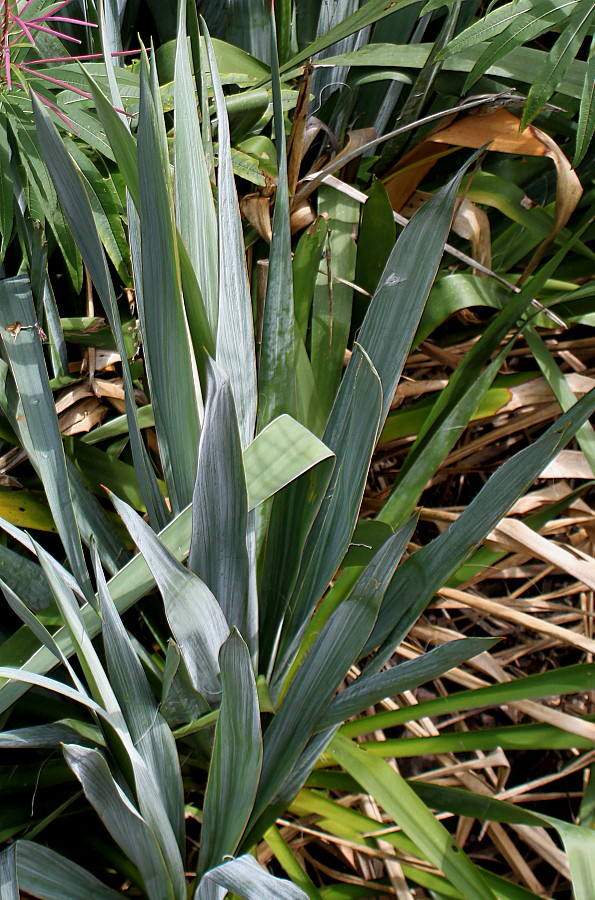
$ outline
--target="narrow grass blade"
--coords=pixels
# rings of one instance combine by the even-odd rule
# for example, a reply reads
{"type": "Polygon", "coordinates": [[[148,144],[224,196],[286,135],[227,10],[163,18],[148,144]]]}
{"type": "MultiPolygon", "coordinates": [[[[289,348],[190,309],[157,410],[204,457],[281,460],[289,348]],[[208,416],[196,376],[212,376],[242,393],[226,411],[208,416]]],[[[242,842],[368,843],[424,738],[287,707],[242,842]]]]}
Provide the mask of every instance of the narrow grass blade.
{"type": "Polygon", "coordinates": [[[164,147],[165,135],[159,95],[155,96],[152,87],[156,79],[156,73],[149,74],[146,57],[141,64],[141,90],[138,137],[139,205],[142,269],[142,294],[137,297],[145,351],[145,361],[155,418],[157,436],[168,490],[174,514],[182,510],[191,500],[196,470],[199,434],[198,400],[200,391],[194,360],[190,352],[188,327],[182,301],[179,265],[176,243],[176,232],[172,214],[169,178],[169,161],[164,147]],[[180,423],[184,423],[184,440],[179,439],[180,423]]]}
{"type": "MultiPolygon", "coordinates": [[[[221,887],[226,891],[231,891],[246,900],[307,900],[307,896],[302,889],[285,880],[274,877],[261,867],[252,856],[245,855],[235,859],[228,861],[206,873],[195,894],[194,900],[209,900],[213,895],[209,893],[206,882],[213,882],[221,887]]],[[[215,896],[225,896],[223,893],[215,896]]]]}
{"type": "Polygon", "coordinates": [[[372,795],[383,808],[415,843],[426,857],[443,872],[449,881],[466,897],[472,897],[477,900],[495,900],[495,896],[478,870],[455,842],[447,830],[431,813],[404,780],[387,762],[374,758],[344,738],[337,736],[329,749],[330,756],[352,775],[368,794],[372,795]]]}
{"type": "Polygon", "coordinates": [[[22,277],[0,280],[0,302],[3,312],[3,318],[1,335],[22,404],[25,421],[31,440],[32,462],[40,474],[54,519],[73,571],[88,599],[92,599],[93,595],[83,555],[81,541],[70,492],[64,452],[40,338],[37,329],[35,312],[28,279],[22,277]],[[21,326],[15,336],[5,329],[19,322],[21,326]]]}
{"type": "Polygon", "coordinates": [[[453,668],[493,647],[497,640],[481,638],[469,638],[452,642],[423,654],[419,659],[409,660],[374,676],[361,676],[351,685],[339,694],[319,722],[317,728],[327,728],[344,722],[384,699],[412,689],[443,675],[453,668]]]}
{"type": "MultiPolygon", "coordinates": [[[[525,338],[530,349],[560,406],[565,411],[570,410],[576,401],[576,397],[543,340],[533,327],[529,326],[526,330],[525,338]]],[[[595,473],[595,432],[592,425],[587,421],[579,430],[576,435],[576,439],[588,462],[595,473]]]]}
{"type": "Polygon", "coordinates": [[[142,666],[113,603],[96,553],[95,566],[103,625],[104,646],[111,683],[134,745],[144,760],[155,782],[181,852],[184,845],[183,791],[179,762],[174,739],[170,729],[159,711],[142,666]]]}
{"type": "Polygon", "coordinates": [[[219,309],[217,339],[217,362],[229,375],[237,410],[242,448],[250,443],[254,435],[257,401],[254,337],[251,299],[248,284],[241,222],[232,166],[229,125],[223,92],[211,39],[203,23],[216,107],[218,135],[218,174],[217,178],[218,196],[219,262],[219,309]]]}
{"type": "Polygon", "coordinates": [[[577,6],[576,12],[572,15],[567,23],[561,26],[561,31],[532,83],[523,112],[520,128],[524,130],[549,99],[562,80],[570,64],[576,56],[595,18],[595,4],[586,1],[577,6]]]}
{"type": "Polygon", "coordinates": [[[77,745],[64,745],[63,751],[66,761],[81,784],[86,797],[94,808],[113,838],[137,867],[143,879],[149,900],[182,900],[180,894],[176,896],[156,837],[140,814],[113,778],[105,759],[98,751],[77,745]]]}
{"type": "Polygon", "coordinates": [[[64,857],[47,847],[29,840],[21,840],[15,843],[18,880],[22,890],[42,900],[87,900],[91,897],[95,900],[117,900],[121,895],[106,886],[92,874],[69,859],[64,857]]]}
{"type": "Polygon", "coordinates": [[[250,618],[248,609],[249,563],[246,543],[248,523],[248,501],[237,418],[229,379],[217,364],[207,360],[208,379],[207,400],[199,450],[197,475],[192,502],[192,536],[188,563],[190,570],[200,577],[217,599],[230,627],[235,627],[251,646],[255,637],[248,630],[250,618]]]}
{"type": "Polygon", "coordinates": [[[166,615],[174,636],[180,648],[195,688],[207,697],[220,694],[218,651],[229,634],[229,627],[221,608],[207,586],[196,576],[181,565],[160,539],[141,518],[124,502],[111,495],[115,507],[148,565],[163,596],[166,615]]]}
{"type": "Polygon", "coordinates": [[[215,738],[203,808],[203,819],[198,870],[199,876],[220,863],[235,852],[251,813],[256,793],[262,762],[262,740],[260,728],[260,715],[257,689],[248,648],[236,631],[232,631],[220,652],[222,700],[215,738]]]}
{"type": "MultiPolygon", "coordinates": [[[[157,527],[163,527],[167,519],[164,501],[157,485],[154,473],[140,434],[134,392],[122,330],[120,315],[110,274],[85,188],[56,130],[42,106],[33,99],[38,136],[65,215],[101,300],[112,330],[121,359],[131,444],[137,475],[150,520],[157,527]]],[[[124,125],[117,119],[131,141],[132,140],[124,125]]]]}
{"type": "Polygon", "coordinates": [[[536,724],[496,727],[469,732],[445,733],[435,737],[398,739],[381,742],[366,741],[361,744],[372,754],[389,758],[407,758],[427,754],[456,753],[481,750],[485,752],[499,748],[505,750],[588,749],[593,749],[593,742],[586,737],[581,737],[553,726],[540,723],[536,724]]]}
{"type": "Polygon", "coordinates": [[[585,156],[595,131],[595,36],[591,43],[581,100],[576,140],[576,146],[573,164],[575,169],[585,156]]]}
{"type": "MultiPolygon", "coordinates": [[[[342,731],[346,736],[353,737],[379,729],[395,727],[406,722],[422,718],[460,712],[475,708],[505,705],[516,700],[532,699],[578,692],[585,690],[595,689],[595,664],[574,665],[535,675],[518,678],[512,681],[472,690],[454,692],[445,697],[422,702],[413,707],[382,713],[344,725],[342,731]]],[[[412,663],[424,665],[427,658],[437,652],[433,650],[418,659],[405,662],[395,668],[404,670],[412,663]]]]}
{"type": "Polygon", "coordinates": [[[259,431],[280,414],[286,413],[295,416],[297,412],[296,357],[295,330],[292,326],[295,319],[291,245],[290,215],[285,128],[275,33],[275,21],[272,13],[271,22],[271,70],[278,177],[273,220],[266,295],[264,310],[260,352],[258,388],[259,392],[258,425],[259,431]]]}

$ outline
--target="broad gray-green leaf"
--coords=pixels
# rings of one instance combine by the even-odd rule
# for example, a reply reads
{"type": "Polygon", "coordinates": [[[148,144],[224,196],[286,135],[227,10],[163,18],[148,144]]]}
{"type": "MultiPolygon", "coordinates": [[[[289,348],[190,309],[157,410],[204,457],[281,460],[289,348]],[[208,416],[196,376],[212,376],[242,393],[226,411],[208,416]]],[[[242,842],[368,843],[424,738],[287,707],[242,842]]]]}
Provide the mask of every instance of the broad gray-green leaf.
{"type": "Polygon", "coordinates": [[[0,747],[7,749],[18,749],[31,748],[36,749],[52,747],[56,748],[65,743],[83,743],[86,737],[90,745],[96,746],[104,741],[99,729],[81,721],[65,720],[42,725],[31,726],[0,732],[0,747]]]}
{"type": "Polygon", "coordinates": [[[197,474],[192,503],[192,534],[188,566],[210,589],[221,607],[230,627],[236,627],[250,646],[255,636],[249,633],[248,594],[249,563],[246,543],[248,522],[248,503],[237,416],[229,379],[216,363],[207,359],[207,399],[199,449],[197,474]]]}
{"type": "MultiPolygon", "coordinates": [[[[140,434],[132,381],[122,331],[120,315],[108,266],[84,185],[55,128],[42,106],[33,99],[38,137],[63,210],[107,315],[121,359],[131,446],[139,484],[152,525],[163,527],[167,519],[163,498],[157,484],[154,472],[140,434]]],[[[131,140],[126,128],[118,119],[119,123],[131,140]]]]}
{"type": "Polygon", "coordinates": [[[174,86],[174,115],[175,119],[174,146],[176,201],[176,221],[196,274],[212,330],[216,335],[218,312],[218,243],[217,220],[210,180],[200,134],[200,129],[186,30],[186,0],[179,4],[178,36],[176,47],[174,86]]]}
{"type": "Polygon", "coordinates": [[[184,845],[183,793],[179,761],[173,735],[158,709],[157,704],[140,661],[117,612],[107,586],[100,563],[96,554],[95,567],[103,626],[104,646],[111,682],[135,747],[143,758],[157,786],[181,852],[184,845]]]}
{"type": "Polygon", "coordinates": [[[179,512],[190,502],[196,473],[199,433],[198,406],[200,391],[195,363],[190,351],[188,326],[182,301],[175,228],[171,204],[170,179],[162,111],[151,85],[157,80],[153,69],[150,75],[144,58],[141,67],[141,89],[138,138],[139,203],[142,269],[142,291],[137,297],[145,354],[144,358],[155,416],[156,430],[168,490],[174,514],[179,512]],[[182,422],[185,436],[180,440],[179,430],[182,422]]]}
{"type": "Polygon", "coordinates": [[[230,860],[206,873],[199,884],[193,900],[211,900],[211,898],[225,896],[225,891],[231,891],[246,900],[307,900],[307,896],[303,890],[285,880],[274,877],[260,866],[252,856],[246,854],[236,859],[230,860]],[[223,893],[212,893],[209,889],[209,882],[221,886],[223,893]]]}
{"type": "Polygon", "coordinates": [[[407,533],[405,529],[391,537],[377,553],[358,582],[349,598],[336,609],[315,640],[310,651],[298,669],[274,717],[266,731],[264,741],[263,769],[252,824],[271,802],[292,771],[309,740],[318,729],[321,710],[326,709],[352,665],[357,659],[372,629],[385,591],[393,576],[407,541],[407,533]]]}
{"type": "Polygon", "coordinates": [[[258,411],[258,425],[259,431],[282,413],[297,415],[296,357],[295,330],[292,326],[295,318],[293,287],[289,194],[287,174],[287,158],[284,120],[274,22],[271,26],[271,68],[278,177],[273,220],[266,294],[263,314],[258,387],[259,394],[258,411]]]}
{"type": "Polygon", "coordinates": [[[229,634],[229,626],[219,605],[208,587],[195,575],[183,567],[149,526],[124,502],[111,495],[115,507],[150,569],[163,597],[165,612],[173,634],[180,648],[195,688],[209,697],[220,693],[218,654],[221,646],[229,634]]]}
{"type": "Polygon", "coordinates": [[[13,844],[0,853],[0,900],[19,900],[19,889],[17,877],[15,844],[13,844]]]}
{"type": "Polygon", "coordinates": [[[217,178],[218,198],[219,258],[219,311],[217,337],[217,361],[229,375],[236,406],[243,450],[254,437],[257,399],[256,380],[256,364],[251,300],[247,276],[242,228],[232,166],[229,125],[224,97],[212,43],[205,26],[204,30],[215,100],[218,128],[218,173],[217,178]]]}
{"type": "Polygon", "coordinates": [[[130,859],[135,863],[142,877],[150,900],[185,900],[180,893],[175,893],[162,853],[155,835],[137,810],[113,778],[104,757],[96,750],[76,745],[64,745],[63,750],[66,761],[81,784],[85,795],[103,822],[112,837],[130,859]]]}
{"type": "Polygon", "coordinates": [[[21,276],[16,278],[0,280],[0,303],[2,310],[1,335],[22,405],[25,420],[32,444],[33,457],[31,461],[40,474],[53,516],[73,571],[88,599],[92,599],[93,595],[83,555],[81,541],[71,498],[64,452],[40,338],[36,324],[36,316],[28,278],[21,276]],[[16,329],[14,334],[6,330],[14,325],[16,329]]]}
{"type": "Polygon", "coordinates": [[[17,872],[20,886],[22,890],[42,900],[115,900],[122,895],[110,889],[89,872],[71,860],[42,845],[26,840],[21,840],[15,843],[16,850],[17,872]]]}
{"type": "Polygon", "coordinates": [[[203,808],[203,819],[198,870],[199,877],[235,852],[251,813],[261,770],[262,756],[262,740],[260,728],[260,716],[257,689],[248,648],[236,631],[232,631],[220,652],[222,700],[215,738],[203,808]]]}
{"type": "MultiPolygon", "coordinates": [[[[255,506],[305,471],[316,471],[319,461],[332,458],[330,451],[305,429],[289,417],[281,417],[255,439],[253,450],[247,447],[244,462],[253,489],[252,502],[255,506]],[[301,449],[299,453],[294,452],[298,444],[301,449]]],[[[55,666],[55,655],[40,644],[28,628],[21,628],[0,647],[0,665],[10,668],[11,674],[19,665],[34,675],[44,675],[55,666]]],[[[109,588],[118,611],[122,614],[155,585],[155,580],[143,555],[136,555],[109,581],[109,588]]],[[[189,506],[161,532],[160,538],[173,560],[184,560],[188,554],[191,534],[191,510],[189,506]]],[[[26,677],[0,687],[0,711],[6,710],[27,690],[30,683],[26,677]]],[[[81,610],[87,632],[92,639],[101,631],[101,622],[93,607],[87,604],[81,610]]],[[[31,539],[9,523],[5,523],[5,529],[34,553],[31,539]]],[[[62,628],[57,634],[67,656],[73,652],[72,641],[62,628]]],[[[0,679],[12,677],[1,673],[0,679]]],[[[227,629],[221,639],[220,644],[227,636],[227,629]]]]}
{"type": "Polygon", "coordinates": [[[384,422],[439,264],[450,228],[459,186],[467,165],[445,187],[416,213],[395,245],[365,317],[355,348],[342,381],[324,435],[324,441],[338,456],[329,489],[308,537],[297,582],[290,605],[293,610],[292,618],[285,623],[282,650],[294,642],[345,555],[356,523],[371,456],[378,434],[378,426],[384,422]],[[371,373],[365,376],[366,365],[371,373]]]}
{"type": "Polygon", "coordinates": [[[244,467],[248,492],[248,508],[253,509],[302,474],[326,459],[330,459],[334,454],[322,441],[288,415],[281,415],[262,430],[244,451],[244,467]]]}

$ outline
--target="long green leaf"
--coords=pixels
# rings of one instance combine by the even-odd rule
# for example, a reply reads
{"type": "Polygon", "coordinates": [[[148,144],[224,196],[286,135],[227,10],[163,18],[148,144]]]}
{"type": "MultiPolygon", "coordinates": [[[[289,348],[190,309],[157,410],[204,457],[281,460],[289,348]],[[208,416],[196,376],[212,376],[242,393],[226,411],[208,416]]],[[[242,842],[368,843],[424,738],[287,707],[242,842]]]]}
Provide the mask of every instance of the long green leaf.
{"type": "Polygon", "coordinates": [[[111,495],[115,507],[148,565],[163,596],[166,616],[183,656],[196,689],[207,696],[218,695],[220,691],[218,658],[219,650],[229,633],[229,627],[221,608],[207,586],[195,575],[183,567],[149,526],[124,502],[111,495]]]}
{"type": "Polygon", "coordinates": [[[496,525],[547,464],[576,433],[595,408],[595,391],[591,391],[553,424],[536,442],[504,463],[490,479],[457,521],[450,528],[420,551],[412,555],[399,570],[387,593],[373,633],[364,652],[380,646],[379,651],[370,667],[370,671],[379,671],[391,655],[393,650],[427,605],[436,590],[444,584],[484,538],[496,525]],[[407,598],[405,608],[402,599],[407,598]]]}
{"type": "Polygon", "coordinates": [[[103,626],[104,646],[111,683],[117,698],[133,742],[146,764],[156,784],[181,851],[184,844],[183,793],[179,761],[173,736],[158,707],[139,659],[117,612],[107,586],[100,563],[96,554],[95,567],[103,626]]]}
{"type": "Polygon", "coordinates": [[[188,326],[182,301],[180,275],[172,210],[164,127],[159,95],[152,86],[156,79],[153,59],[151,75],[145,58],[141,67],[141,91],[138,136],[139,204],[142,269],[142,292],[137,296],[145,353],[145,361],[165,477],[174,513],[181,511],[191,500],[196,470],[199,434],[198,400],[200,391],[195,363],[190,351],[188,326]],[[181,422],[184,426],[184,440],[178,439],[181,422]]]}
{"type": "Polygon", "coordinates": [[[233,629],[220,651],[222,701],[215,733],[215,738],[203,808],[203,819],[198,870],[199,876],[220,863],[235,851],[251,814],[260,774],[262,759],[262,743],[258,695],[248,647],[233,629]]]}
{"type": "Polygon", "coordinates": [[[229,375],[238,416],[242,448],[247,447],[254,435],[257,401],[254,337],[252,318],[252,307],[248,283],[241,222],[232,166],[229,124],[222,87],[212,43],[205,26],[203,25],[215,100],[218,135],[218,173],[219,287],[217,346],[217,361],[229,375]]]}
{"type": "Polygon", "coordinates": [[[96,227],[88,197],[80,178],[55,128],[41,105],[34,103],[37,131],[41,145],[65,215],[101,300],[112,330],[121,359],[130,437],[137,475],[150,520],[154,525],[163,527],[167,518],[163,498],[158,488],[152,467],[140,435],[134,392],[122,330],[121,321],[114,290],[106,259],[96,227]]]}
{"type": "Polygon", "coordinates": [[[216,211],[202,143],[198,138],[200,128],[186,32],[186,0],[179,4],[178,38],[176,44],[176,54],[174,84],[174,113],[175,119],[174,148],[176,199],[176,221],[196,274],[213,334],[217,332],[218,304],[218,240],[216,211]]]}
{"type": "Polygon", "coordinates": [[[252,646],[255,637],[249,631],[248,589],[249,565],[246,541],[248,522],[248,503],[238,424],[229,379],[217,365],[209,360],[207,364],[208,379],[207,400],[199,450],[197,475],[192,504],[192,536],[188,563],[190,570],[199,576],[217,599],[230,627],[236,627],[245,640],[252,646]]]}
{"type": "MultiPolygon", "coordinates": [[[[413,707],[381,713],[344,725],[342,731],[346,736],[353,737],[378,729],[395,727],[405,722],[425,717],[436,716],[475,708],[504,705],[516,701],[572,693],[595,688],[595,664],[582,664],[552,670],[547,672],[515,679],[511,681],[473,690],[454,692],[445,697],[422,702],[413,707]]],[[[401,669],[406,673],[405,666],[415,663],[424,668],[428,657],[432,657],[437,651],[433,650],[414,660],[404,662],[390,671],[401,669]]]]}
{"type": "Polygon", "coordinates": [[[293,614],[285,626],[283,644],[291,646],[340,563],[346,551],[355,525],[371,457],[380,425],[384,422],[440,261],[452,219],[457,191],[466,168],[465,166],[446,187],[426,204],[412,219],[395,245],[363,323],[358,342],[343,378],[324,436],[324,441],[338,456],[328,493],[306,542],[300,573],[291,603],[293,614]],[[374,378],[378,378],[379,386],[373,386],[374,378]],[[376,403],[380,404],[379,417],[376,403]]]}
{"type": "Polygon", "coordinates": [[[426,653],[417,659],[407,661],[377,675],[368,677],[362,676],[337,696],[318,724],[318,728],[327,728],[346,721],[371,706],[386,698],[412,689],[443,675],[456,666],[490,649],[497,641],[492,639],[478,638],[470,638],[460,641],[454,641],[426,653]]]}
{"type": "Polygon", "coordinates": [[[206,873],[194,896],[194,900],[211,900],[215,897],[223,897],[226,891],[232,891],[237,895],[248,900],[307,900],[307,896],[302,889],[285,880],[274,877],[261,867],[252,856],[245,855],[235,859],[228,861],[206,873]],[[224,889],[217,894],[210,893],[209,882],[220,886],[224,889]]]}
{"type": "Polygon", "coordinates": [[[77,745],[64,745],[64,754],[66,761],[81,784],[85,795],[100,817],[113,838],[137,867],[142,876],[149,900],[182,900],[181,895],[175,893],[163,856],[155,835],[137,810],[113,778],[105,759],[98,751],[77,745]]]}
{"type": "Polygon", "coordinates": [[[0,302],[3,318],[1,335],[22,405],[25,421],[31,441],[30,458],[41,477],[53,516],[73,571],[89,600],[93,595],[83,555],[80,535],[73,508],[63,447],[40,339],[36,324],[36,317],[28,278],[21,277],[0,280],[0,302]],[[16,324],[17,330],[14,335],[6,329],[16,324]]]}
{"type": "MultiPolygon", "coordinates": [[[[290,482],[305,472],[314,475],[333,456],[326,447],[305,429],[289,417],[280,417],[259,435],[245,452],[244,463],[251,488],[251,504],[256,505],[283,488],[290,482]]],[[[42,675],[53,669],[55,656],[42,646],[28,628],[22,628],[3,644],[0,650],[0,664],[7,666],[20,666],[42,675]]],[[[121,615],[156,584],[144,556],[136,555],[109,581],[109,590],[121,615]]],[[[189,551],[191,532],[191,509],[189,506],[161,532],[160,537],[165,546],[177,560],[185,559],[189,551]]],[[[26,692],[28,681],[1,685],[0,694],[0,712],[8,709],[19,695],[26,692]]],[[[92,639],[101,631],[101,622],[92,606],[86,604],[81,610],[87,632],[92,639]]],[[[25,534],[7,522],[3,526],[16,539],[33,552],[33,544],[25,534]]],[[[68,657],[73,651],[72,642],[62,628],[54,636],[68,657]]],[[[8,677],[0,674],[0,679],[8,677]]]]}
{"type": "Polygon", "coordinates": [[[374,758],[343,737],[336,736],[329,750],[330,755],[347,771],[351,774],[367,793],[372,795],[384,809],[415,843],[429,860],[441,870],[452,884],[460,890],[464,897],[472,897],[476,900],[495,900],[495,896],[478,870],[455,842],[444,826],[438,822],[405,781],[386,761],[374,758]]]}
{"type": "Polygon", "coordinates": [[[595,4],[583,1],[563,29],[553,45],[531,85],[523,113],[520,128],[524,130],[549,99],[564,76],[570,64],[576,55],[595,18],[595,4]]]}
{"type": "Polygon", "coordinates": [[[273,15],[271,22],[271,69],[278,178],[273,219],[267,286],[263,317],[258,386],[259,395],[258,414],[258,425],[259,431],[280,414],[286,413],[295,416],[297,412],[296,360],[295,330],[292,326],[295,318],[291,248],[290,211],[287,171],[285,128],[273,15]]]}
{"type": "Polygon", "coordinates": [[[403,535],[397,532],[384,545],[375,556],[358,582],[349,598],[335,610],[315,640],[307,656],[297,671],[276,713],[265,734],[264,743],[263,769],[252,824],[256,821],[289,777],[312,736],[319,730],[320,711],[326,709],[359,653],[372,628],[385,591],[393,575],[403,552],[403,535]]]}

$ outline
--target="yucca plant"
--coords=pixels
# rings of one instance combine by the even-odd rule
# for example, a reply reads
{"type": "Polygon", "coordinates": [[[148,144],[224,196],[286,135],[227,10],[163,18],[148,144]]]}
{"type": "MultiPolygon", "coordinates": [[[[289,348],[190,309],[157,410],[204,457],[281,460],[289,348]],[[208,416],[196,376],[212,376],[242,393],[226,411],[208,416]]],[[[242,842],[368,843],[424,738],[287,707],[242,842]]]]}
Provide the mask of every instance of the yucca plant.
{"type": "MultiPolygon", "coordinates": [[[[314,228],[298,242],[292,267],[283,101],[274,40],[271,51],[277,179],[266,290],[258,327],[249,288],[225,100],[211,39],[186,41],[186,13],[180,8],[175,60],[173,137],[169,146],[155,57],[140,64],[139,122],[135,135],[121,112],[108,65],[103,83],[82,72],[127,193],[127,230],[142,348],[141,360],[134,360],[123,334],[116,278],[106,259],[98,221],[70,143],[60,136],[43,106],[32,97],[37,137],[67,223],[109,324],[119,361],[126,414],[65,447],[60,433],[28,276],[0,282],[3,426],[25,451],[45,494],[62,546],[54,555],[9,521],[4,526],[12,544],[0,548],[3,588],[9,606],[24,623],[0,648],[0,706],[6,719],[0,742],[11,763],[38,754],[23,775],[25,790],[38,781],[33,815],[19,790],[2,823],[2,837],[13,842],[0,857],[2,897],[113,897],[123,890],[152,898],[271,897],[321,897],[321,891],[297,865],[274,825],[311,775],[312,783],[296,802],[339,829],[346,826],[333,799],[314,788],[362,786],[401,827],[395,845],[435,865],[431,890],[448,897],[515,897],[515,886],[472,864],[428,807],[557,826],[572,858],[577,898],[587,898],[592,876],[591,832],[485,800],[467,792],[419,796],[388,764],[353,744],[354,725],[340,725],[386,697],[426,682],[490,647],[492,641],[472,637],[431,651],[418,660],[384,668],[419,614],[595,409],[591,394],[577,403],[535,442],[500,468],[453,526],[403,561],[421,492],[487,391],[516,334],[536,321],[528,309],[547,268],[494,318],[433,409],[378,520],[379,546],[348,560],[369,464],[440,263],[467,165],[411,219],[379,274],[355,340],[350,340],[351,294],[336,290],[330,315],[327,280],[320,282],[323,240],[314,228]],[[296,885],[272,877],[249,854],[264,837],[296,885]],[[47,704],[47,714],[31,714],[29,687],[47,704]],[[142,611],[144,627],[122,616],[136,604],[142,611]],[[203,122],[199,122],[193,75],[202,91],[203,122]],[[81,866],[71,858],[91,830],[81,866]],[[343,687],[354,663],[363,673],[343,687]],[[156,443],[145,443],[143,432],[155,427],[156,443]],[[111,488],[111,512],[100,484],[111,488]],[[140,387],[151,402],[138,408],[140,387]],[[89,803],[106,827],[98,830],[89,803]],[[211,181],[216,157],[216,201],[211,181]],[[347,343],[352,355],[341,371],[347,343]],[[208,116],[209,81],[214,107],[208,116]]],[[[344,233],[327,239],[353,265],[344,233]]],[[[549,685],[517,685],[523,696],[539,696],[549,685]]],[[[350,820],[351,833],[359,841],[371,823],[350,820]]],[[[350,202],[347,214],[358,220],[358,206],[350,202]]]]}

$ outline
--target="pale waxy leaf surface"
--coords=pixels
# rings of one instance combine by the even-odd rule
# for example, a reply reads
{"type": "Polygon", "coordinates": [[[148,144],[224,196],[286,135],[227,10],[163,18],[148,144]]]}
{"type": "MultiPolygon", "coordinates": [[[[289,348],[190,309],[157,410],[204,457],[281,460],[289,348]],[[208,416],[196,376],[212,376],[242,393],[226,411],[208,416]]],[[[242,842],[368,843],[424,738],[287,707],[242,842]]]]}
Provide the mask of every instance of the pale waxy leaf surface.
{"type": "Polygon", "coordinates": [[[185,893],[175,892],[157,838],[141,815],[114,780],[104,756],[96,750],[76,745],[64,745],[63,750],[66,761],[79,781],[87,798],[116,842],[137,867],[143,879],[149,900],[185,900],[185,893]]]}
{"type": "Polygon", "coordinates": [[[69,859],[42,845],[29,840],[21,840],[15,843],[16,851],[17,872],[20,887],[28,893],[43,900],[110,900],[117,900],[121,895],[110,889],[89,872],[69,859]]]}
{"type": "Polygon", "coordinates": [[[150,569],[163,597],[165,612],[173,634],[180,648],[195,688],[209,697],[220,693],[218,651],[229,634],[229,626],[217,601],[207,586],[195,575],[183,567],[149,526],[124,502],[111,495],[115,507],[150,569]]]}
{"type": "Polygon", "coordinates": [[[230,860],[206,873],[198,887],[193,900],[208,900],[212,898],[225,896],[225,891],[231,891],[246,900],[307,900],[307,894],[301,889],[286,880],[274,877],[259,865],[251,855],[244,855],[236,859],[230,860]],[[210,893],[208,882],[214,883],[224,889],[222,893],[210,893]]]}
{"type": "Polygon", "coordinates": [[[216,334],[218,313],[218,233],[217,218],[207,166],[201,139],[201,134],[186,31],[186,0],[179,4],[178,38],[176,44],[174,87],[174,113],[175,119],[174,148],[176,203],[176,221],[196,275],[212,331],[216,334]]]}
{"type": "Polygon", "coordinates": [[[235,852],[251,813],[255,797],[262,764],[262,742],[259,705],[255,679],[248,648],[236,631],[232,631],[220,652],[222,699],[216,731],[203,808],[203,819],[198,869],[199,875],[219,864],[228,856],[235,852]]]}
{"type": "Polygon", "coordinates": [[[218,169],[217,173],[219,248],[219,290],[217,344],[217,361],[229,376],[237,409],[242,449],[250,443],[254,435],[257,401],[254,335],[251,300],[248,283],[241,221],[232,165],[229,124],[221,82],[211,40],[203,24],[215,101],[218,127],[218,169]]]}
{"type": "Polygon", "coordinates": [[[118,614],[108,589],[97,555],[95,561],[100,609],[103,620],[104,647],[111,683],[134,745],[144,760],[155,782],[181,852],[184,844],[183,794],[179,760],[173,735],[158,709],[157,704],[140,661],[118,614]]]}
{"type": "MultiPolygon", "coordinates": [[[[109,270],[88,197],[80,176],[58,133],[41,104],[34,102],[38,137],[63,210],[93,283],[100,297],[111,327],[121,359],[128,425],[136,473],[150,519],[154,525],[163,527],[167,519],[164,502],[140,434],[134,391],[122,330],[121,319],[109,270]]],[[[118,120],[132,141],[124,125],[118,120]]]]}
{"type": "Polygon", "coordinates": [[[250,615],[248,610],[249,582],[249,563],[247,547],[248,501],[238,423],[229,378],[217,364],[207,359],[207,399],[199,449],[197,474],[192,503],[192,535],[188,563],[189,569],[197,575],[211,591],[221,607],[230,627],[236,627],[244,639],[251,645],[254,637],[249,632],[250,615]]]}
{"type": "Polygon", "coordinates": [[[191,354],[188,326],[182,300],[181,284],[169,181],[169,165],[159,93],[154,87],[156,75],[144,58],[141,64],[141,88],[138,141],[140,251],[142,262],[142,290],[137,296],[145,353],[144,359],[147,372],[165,478],[174,514],[180,512],[191,500],[196,471],[199,434],[198,406],[200,391],[194,358],[191,354]],[[179,438],[183,426],[183,439],[179,438]]]}

